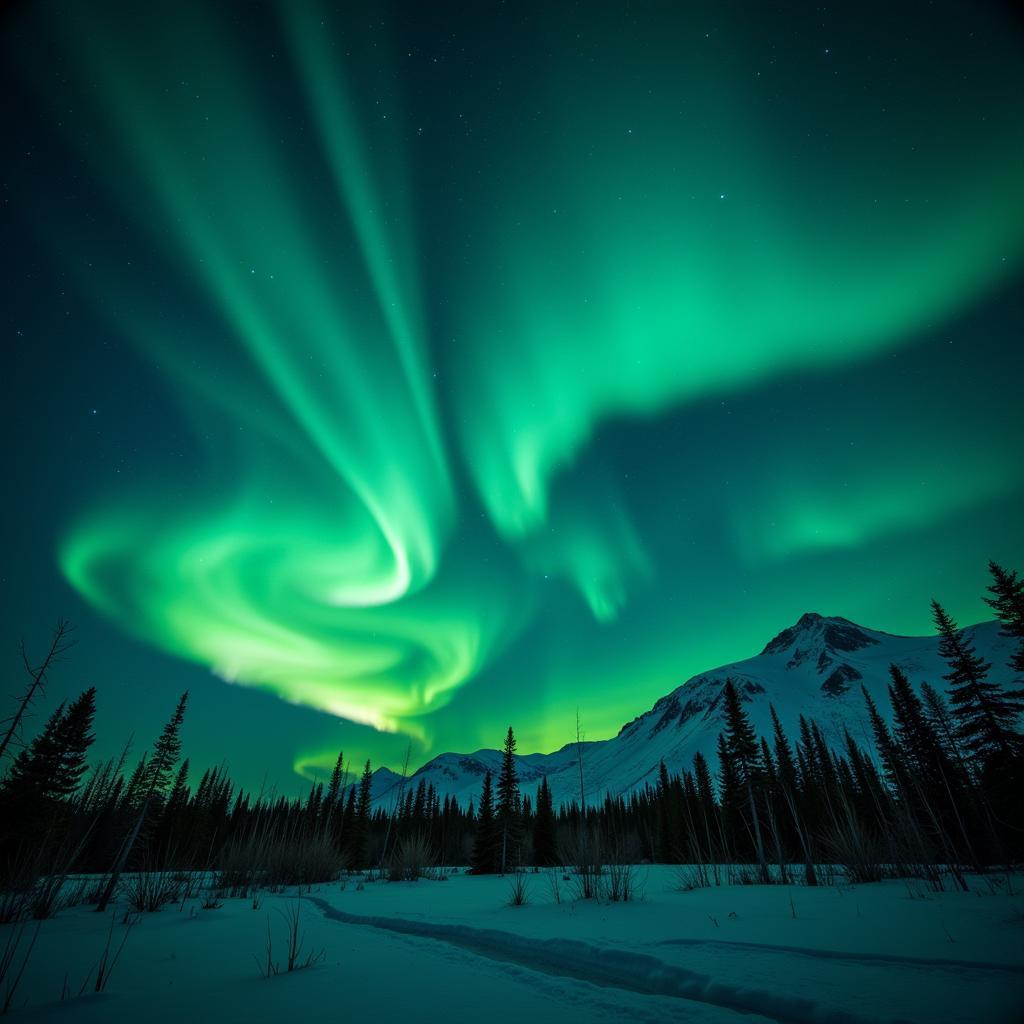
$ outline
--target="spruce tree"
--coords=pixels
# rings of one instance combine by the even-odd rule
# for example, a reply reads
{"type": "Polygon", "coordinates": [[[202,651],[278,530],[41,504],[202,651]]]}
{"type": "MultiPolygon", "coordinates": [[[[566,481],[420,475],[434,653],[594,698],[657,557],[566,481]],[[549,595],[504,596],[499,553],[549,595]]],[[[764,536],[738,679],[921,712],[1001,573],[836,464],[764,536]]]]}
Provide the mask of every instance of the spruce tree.
{"type": "Polygon", "coordinates": [[[534,858],[537,865],[546,867],[555,865],[557,861],[556,838],[556,821],[554,813],[551,791],[546,776],[542,778],[537,794],[536,811],[534,822],[533,840],[534,858]]]}
{"type": "Polygon", "coordinates": [[[180,810],[187,805],[189,797],[188,778],[190,766],[189,758],[185,758],[182,762],[176,775],[167,804],[167,810],[180,810]]]}
{"type": "Polygon", "coordinates": [[[969,774],[967,765],[955,733],[955,725],[946,700],[936,688],[926,681],[921,683],[921,697],[927,719],[938,739],[946,757],[956,764],[963,778],[967,778],[969,774]]]}
{"type": "Polygon", "coordinates": [[[348,793],[338,832],[338,839],[347,844],[355,827],[357,790],[356,785],[350,785],[348,789],[348,793]]]}
{"type": "Polygon", "coordinates": [[[145,822],[149,808],[154,796],[162,795],[170,780],[172,772],[180,756],[181,744],[179,733],[183,720],[189,692],[185,691],[180,697],[175,710],[154,747],[153,755],[147,765],[145,755],[140,763],[140,785],[145,789],[133,828],[122,844],[97,907],[97,911],[103,913],[116,890],[122,873],[145,822]]]}
{"type": "Polygon", "coordinates": [[[1018,578],[1017,572],[1006,570],[993,561],[989,561],[989,570],[994,582],[986,589],[992,594],[992,598],[983,598],[995,612],[997,618],[1002,625],[1001,635],[1017,639],[1017,646],[1008,663],[1011,670],[1018,676],[1024,676],[1024,580],[1018,578]]]}
{"type": "Polygon", "coordinates": [[[977,654],[973,643],[938,602],[933,601],[932,606],[935,624],[940,634],[939,652],[951,670],[944,677],[947,681],[957,737],[961,740],[968,757],[976,771],[982,771],[996,761],[1005,766],[1011,762],[1020,747],[1020,737],[1015,730],[1016,723],[1024,708],[1024,700],[987,680],[991,665],[977,654]]]}
{"type": "Polygon", "coordinates": [[[53,792],[60,797],[69,797],[77,792],[87,768],[87,757],[89,749],[95,738],[92,729],[95,716],[95,687],[89,687],[68,708],[59,727],[58,744],[60,749],[57,770],[52,785],[53,792]]]}
{"type": "Polygon", "coordinates": [[[327,797],[329,814],[333,814],[336,810],[341,790],[345,780],[344,759],[344,752],[340,751],[336,760],[329,782],[327,793],[327,797]]]}
{"type": "Polygon", "coordinates": [[[699,841],[704,854],[703,859],[709,862],[720,859],[715,856],[716,846],[720,833],[721,825],[718,805],[715,799],[711,771],[707,760],[699,750],[693,756],[693,772],[700,818],[698,829],[699,841]]]}
{"type": "Polygon", "coordinates": [[[373,773],[370,759],[367,759],[360,779],[354,812],[354,819],[351,834],[350,855],[354,867],[362,868],[368,865],[370,823],[371,813],[373,773]]]}
{"type": "Polygon", "coordinates": [[[773,726],[774,742],[774,753],[780,787],[796,794],[798,783],[797,771],[789,741],[783,729],[774,706],[770,704],[769,709],[773,726]]]}
{"type": "Polygon", "coordinates": [[[521,839],[521,800],[518,785],[518,775],[515,763],[516,742],[512,727],[509,726],[505,740],[501,767],[497,787],[497,817],[501,838],[500,869],[503,874],[508,864],[518,862],[521,839]]]}
{"type": "Polygon", "coordinates": [[[784,731],[774,706],[770,703],[769,710],[773,726],[774,748],[778,789],[788,813],[789,826],[782,829],[784,841],[791,846],[794,839],[799,843],[805,866],[805,884],[812,886],[818,885],[810,837],[806,830],[801,805],[802,795],[800,791],[798,770],[790,743],[784,731]]]}
{"type": "Polygon", "coordinates": [[[887,780],[895,792],[902,793],[905,787],[905,768],[900,752],[888,726],[879,712],[876,704],[866,688],[862,685],[861,690],[867,709],[876,749],[887,780]]]}
{"type": "Polygon", "coordinates": [[[186,690],[181,696],[171,718],[166,724],[154,747],[152,756],[149,761],[146,777],[147,799],[155,795],[163,795],[169,787],[174,769],[180,757],[181,748],[180,729],[183,722],[189,694],[186,690]]]}
{"type": "Polygon", "coordinates": [[[909,768],[923,797],[928,801],[931,809],[946,805],[953,796],[952,789],[956,773],[938,734],[928,716],[921,698],[917,695],[905,673],[897,665],[890,665],[891,682],[889,688],[890,698],[894,712],[895,739],[902,749],[909,768]]]}
{"type": "Polygon", "coordinates": [[[53,781],[58,774],[61,758],[61,732],[66,706],[63,702],[55,709],[40,732],[27,747],[20,751],[2,785],[2,792],[6,802],[21,804],[46,800],[53,796],[53,781]]]}
{"type": "Polygon", "coordinates": [[[755,851],[763,883],[767,884],[770,880],[764,850],[758,802],[763,781],[764,769],[757,737],[741,702],[739,694],[732,680],[727,678],[723,691],[726,722],[725,745],[739,784],[744,792],[754,839],[755,851]]]}
{"type": "Polygon", "coordinates": [[[471,866],[472,872],[476,874],[493,874],[497,869],[500,858],[501,835],[499,822],[495,818],[492,775],[488,771],[484,778],[479,810],[477,814],[477,828],[472,855],[471,866]]]}
{"type": "Polygon", "coordinates": [[[731,857],[738,852],[734,847],[736,838],[743,836],[741,803],[742,799],[741,785],[735,763],[724,733],[720,733],[717,742],[717,751],[719,763],[718,777],[721,811],[718,821],[722,854],[726,857],[731,857]]]}
{"type": "Polygon", "coordinates": [[[657,859],[660,863],[666,864],[678,862],[677,846],[678,842],[674,800],[670,778],[663,759],[659,765],[659,778],[656,796],[658,810],[657,859]]]}
{"type": "Polygon", "coordinates": [[[173,850],[177,856],[187,855],[190,851],[181,849],[182,846],[192,846],[195,836],[184,833],[183,825],[187,811],[189,799],[188,779],[189,767],[189,759],[185,758],[180,764],[162,814],[157,834],[157,847],[168,852],[173,850]]]}

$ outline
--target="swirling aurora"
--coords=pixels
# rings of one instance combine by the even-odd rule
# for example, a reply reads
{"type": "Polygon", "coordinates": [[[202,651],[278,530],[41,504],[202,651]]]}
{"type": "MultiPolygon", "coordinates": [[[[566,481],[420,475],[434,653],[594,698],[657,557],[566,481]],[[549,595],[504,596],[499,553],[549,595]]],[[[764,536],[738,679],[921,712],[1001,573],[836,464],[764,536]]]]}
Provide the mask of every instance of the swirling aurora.
{"type": "MultiPolygon", "coordinates": [[[[439,26],[400,4],[365,13],[283,2],[239,10],[215,5],[38,5],[19,14],[18,29],[51,52],[57,77],[21,58],[18,82],[53,122],[74,95],[74,127],[54,127],[54,144],[74,153],[136,261],[103,242],[111,223],[40,216],[32,231],[60,252],[98,327],[131,345],[188,439],[183,461],[153,453],[132,477],[71,493],[55,539],[59,569],[76,593],[120,631],[232,682],[358,725],[357,751],[387,761],[412,736],[418,755],[495,740],[504,717],[517,713],[524,749],[566,741],[571,707],[584,704],[593,736],[605,734],[691,671],[743,654],[812,603],[886,629],[922,629],[938,563],[961,613],[978,618],[983,558],[1024,554],[1011,525],[1024,493],[1020,411],[991,399],[1021,368],[1006,299],[1024,256],[1024,73],[1017,27],[975,10],[968,45],[952,8],[895,54],[899,13],[879,13],[891,34],[843,21],[813,29],[769,23],[766,15],[718,5],[633,15],[602,9],[584,23],[567,11],[444,13],[439,26]],[[971,375],[942,351],[952,336],[978,346],[971,375]],[[995,316],[978,341],[978,316],[995,316]]],[[[324,724],[319,737],[294,736],[294,768],[307,776],[333,761],[336,735],[324,724]]]]}

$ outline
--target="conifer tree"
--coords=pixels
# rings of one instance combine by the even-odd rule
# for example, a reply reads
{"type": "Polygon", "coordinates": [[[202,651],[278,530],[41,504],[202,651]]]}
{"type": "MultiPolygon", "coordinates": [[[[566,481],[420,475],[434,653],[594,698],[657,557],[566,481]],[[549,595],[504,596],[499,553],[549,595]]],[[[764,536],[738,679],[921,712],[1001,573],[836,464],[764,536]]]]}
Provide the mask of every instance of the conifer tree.
{"type": "Polygon", "coordinates": [[[360,780],[354,811],[354,817],[351,834],[350,855],[354,867],[365,867],[368,863],[370,821],[371,815],[373,773],[370,759],[366,760],[360,780]]]}
{"type": "Polygon", "coordinates": [[[957,737],[961,740],[968,757],[976,771],[982,771],[996,759],[1005,766],[1014,758],[1020,746],[1020,737],[1015,731],[1015,725],[1024,708],[1024,699],[1007,692],[987,679],[991,665],[976,653],[973,641],[963,632],[938,602],[933,601],[932,606],[935,624],[940,634],[939,652],[951,670],[946,675],[957,737]]]}
{"type": "MultiPolygon", "coordinates": [[[[180,764],[161,817],[157,838],[158,847],[169,852],[175,843],[186,814],[189,800],[188,778],[189,768],[189,759],[185,758],[180,764]]],[[[190,846],[195,837],[191,835],[182,837],[190,846]]],[[[180,856],[189,852],[178,849],[174,851],[180,856]]]]}
{"type": "Polygon", "coordinates": [[[61,721],[58,734],[59,761],[52,785],[53,793],[59,797],[68,797],[77,792],[87,768],[87,754],[96,736],[91,732],[95,716],[95,687],[90,687],[71,703],[61,721]]]}
{"type": "Polygon", "coordinates": [[[758,805],[758,797],[763,778],[764,769],[761,762],[759,745],[753,728],[743,707],[737,690],[732,680],[727,678],[723,691],[726,722],[726,748],[736,774],[738,784],[744,792],[754,838],[755,850],[763,882],[768,884],[769,876],[761,829],[758,805]]]}
{"type": "Polygon", "coordinates": [[[166,809],[168,812],[182,809],[187,805],[189,796],[188,779],[190,764],[189,758],[185,758],[181,763],[169,796],[166,809]]]}
{"type": "Polygon", "coordinates": [[[796,766],[794,761],[792,749],[783,729],[774,706],[770,704],[769,709],[773,727],[774,752],[779,784],[784,788],[795,794],[798,786],[798,779],[796,766]]]}
{"type": "Polygon", "coordinates": [[[713,861],[718,859],[715,855],[715,845],[720,832],[721,825],[718,805],[715,800],[711,771],[706,758],[699,750],[693,756],[693,774],[700,817],[698,832],[704,860],[713,861]]]}
{"type": "Polygon", "coordinates": [[[17,843],[25,847],[37,848],[47,823],[52,817],[57,794],[53,782],[57,778],[61,757],[60,734],[65,715],[65,705],[61,704],[51,715],[38,735],[34,737],[30,744],[19,752],[0,788],[0,877],[11,855],[7,851],[17,843]]]}
{"type": "Polygon", "coordinates": [[[773,726],[774,750],[776,766],[777,786],[787,810],[792,829],[784,828],[783,833],[784,838],[791,841],[794,836],[803,854],[805,867],[805,883],[810,886],[817,886],[817,880],[810,837],[807,832],[801,807],[801,795],[799,785],[799,776],[792,749],[774,707],[770,703],[769,710],[773,726]]]}
{"type": "Polygon", "coordinates": [[[344,759],[344,752],[340,751],[337,758],[330,778],[326,797],[328,804],[329,814],[333,814],[336,809],[343,784],[345,780],[344,759]]]}
{"type": "Polygon", "coordinates": [[[345,808],[341,820],[338,836],[347,843],[353,832],[356,818],[356,810],[357,788],[354,784],[348,787],[348,794],[345,803],[345,808]]]}
{"type": "Polygon", "coordinates": [[[890,699],[894,711],[895,739],[902,749],[910,772],[916,783],[916,787],[932,810],[945,805],[954,799],[955,769],[932,723],[929,719],[922,701],[915,692],[906,675],[897,665],[890,665],[891,682],[889,688],[890,699]]]}
{"type": "Polygon", "coordinates": [[[488,771],[484,779],[477,819],[477,827],[472,856],[471,868],[474,874],[490,874],[496,871],[500,858],[501,833],[499,824],[495,817],[492,776],[488,771]]]}
{"type": "Polygon", "coordinates": [[[956,764],[965,779],[969,774],[966,762],[955,734],[955,726],[946,700],[934,686],[926,681],[921,683],[921,696],[927,719],[938,739],[946,757],[956,764]]]}
{"type": "Polygon", "coordinates": [[[1024,676],[1024,580],[1018,578],[1017,572],[1006,570],[993,561],[989,561],[989,570],[994,582],[986,589],[992,594],[992,598],[983,598],[994,611],[1003,628],[1001,630],[1002,635],[1017,639],[1017,646],[1008,663],[1012,672],[1019,676],[1024,676]]]}
{"type": "Polygon", "coordinates": [[[47,800],[52,794],[52,782],[58,772],[61,757],[60,736],[66,706],[63,702],[53,712],[38,735],[16,757],[7,778],[3,782],[1,790],[7,800],[21,804],[36,800],[47,800]]]}
{"type": "Polygon", "coordinates": [[[5,850],[16,841],[36,848],[46,834],[47,841],[56,841],[68,826],[74,813],[70,799],[79,791],[86,768],[86,756],[94,737],[91,731],[95,710],[95,688],[89,688],[69,705],[61,704],[48,719],[40,733],[16,757],[6,778],[0,787],[0,860],[5,858],[5,850]]]}
{"type": "Polygon", "coordinates": [[[508,864],[519,860],[519,846],[521,842],[521,800],[518,785],[518,775],[515,763],[516,742],[512,727],[509,726],[505,740],[501,767],[497,787],[497,817],[501,838],[500,869],[503,874],[508,864]]]}
{"type": "Polygon", "coordinates": [[[144,752],[137,763],[122,792],[121,797],[122,809],[127,810],[137,808],[142,798],[148,766],[148,752],[144,752]]]}
{"type": "Polygon", "coordinates": [[[878,710],[877,706],[865,686],[861,687],[867,710],[876,748],[888,781],[896,792],[902,792],[905,787],[904,768],[900,753],[888,727],[878,710]]]}
{"type": "Polygon", "coordinates": [[[728,857],[736,853],[735,840],[742,834],[741,803],[741,786],[733,757],[726,740],[724,733],[720,733],[717,742],[717,751],[719,763],[719,771],[718,776],[721,812],[718,820],[722,855],[728,857]]]}
{"type": "Polygon", "coordinates": [[[150,804],[155,795],[162,795],[168,784],[173,770],[180,756],[181,744],[179,733],[188,699],[188,690],[180,696],[175,710],[154,747],[153,756],[146,765],[145,756],[140,764],[142,784],[145,790],[134,826],[122,844],[97,907],[98,912],[103,913],[116,890],[121,875],[145,822],[150,804]]]}
{"type": "Polygon", "coordinates": [[[165,793],[171,781],[173,771],[180,757],[181,748],[180,729],[183,722],[189,694],[186,690],[181,696],[171,718],[166,724],[154,747],[146,775],[147,798],[165,793]]]}
{"type": "Polygon", "coordinates": [[[658,820],[657,849],[657,859],[661,864],[678,862],[677,847],[678,838],[673,795],[669,774],[663,759],[659,765],[659,778],[657,792],[658,820]]]}
{"type": "Polygon", "coordinates": [[[537,794],[536,811],[534,822],[533,840],[534,858],[537,865],[546,867],[557,864],[556,837],[556,823],[551,792],[546,776],[542,778],[537,794]]]}

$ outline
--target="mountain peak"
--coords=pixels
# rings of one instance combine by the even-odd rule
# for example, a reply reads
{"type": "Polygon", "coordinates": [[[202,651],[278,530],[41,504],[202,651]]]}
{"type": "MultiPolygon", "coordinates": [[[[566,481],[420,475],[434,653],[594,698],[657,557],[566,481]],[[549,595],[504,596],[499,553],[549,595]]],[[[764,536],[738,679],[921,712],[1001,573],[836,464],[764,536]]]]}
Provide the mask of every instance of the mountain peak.
{"type": "Polygon", "coordinates": [[[803,629],[810,628],[823,621],[826,617],[816,612],[807,612],[802,615],[795,625],[795,629],[803,629]]]}
{"type": "Polygon", "coordinates": [[[819,655],[826,651],[833,653],[847,653],[877,644],[877,640],[861,627],[842,617],[827,617],[815,612],[807,612],[802,615],[794,625],[780,632],[763,648],[762,655],[784,653],[795,647],[794,657],[797,662],[803,660],[812,649],[819,655]]]}

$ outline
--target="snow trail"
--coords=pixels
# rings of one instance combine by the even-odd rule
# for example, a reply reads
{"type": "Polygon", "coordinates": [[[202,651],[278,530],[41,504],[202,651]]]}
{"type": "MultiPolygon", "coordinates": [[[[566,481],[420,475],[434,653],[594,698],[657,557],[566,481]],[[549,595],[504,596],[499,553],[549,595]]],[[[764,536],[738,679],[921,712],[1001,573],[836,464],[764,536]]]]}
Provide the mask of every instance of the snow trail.
{"type": "Polygon", "coordinates": [[[758,953],[806,956],[817,959],[845,960],[860,963],[926,968],[930,969],[1002,972],[1024,976],[1024,965],[972,960],[903,956],[891,954],[834,950],[784,945],[705,939],[674,938],[657,941],[656,945],[716,948],[732,950],[743,949],[758,953]]]}
{"type": "Polygon", "coordinates": [[[573,939],[536,939],[498,930],[391,917],[359,915],[339,910],[320,897],[306,896],[327,918],[348,924],[377,928],[454,945],[489,959],[596,985],[647,995],[664,996],[712,1005],[744,1014],[756,1014],[776,1020],[781,1024],[913,1024],[905,1018],[866,1017],[801,996],[748,987],[716,980],[711,975],[675,966],[649,955],[616,948],[601,947],[573,939]]]}

